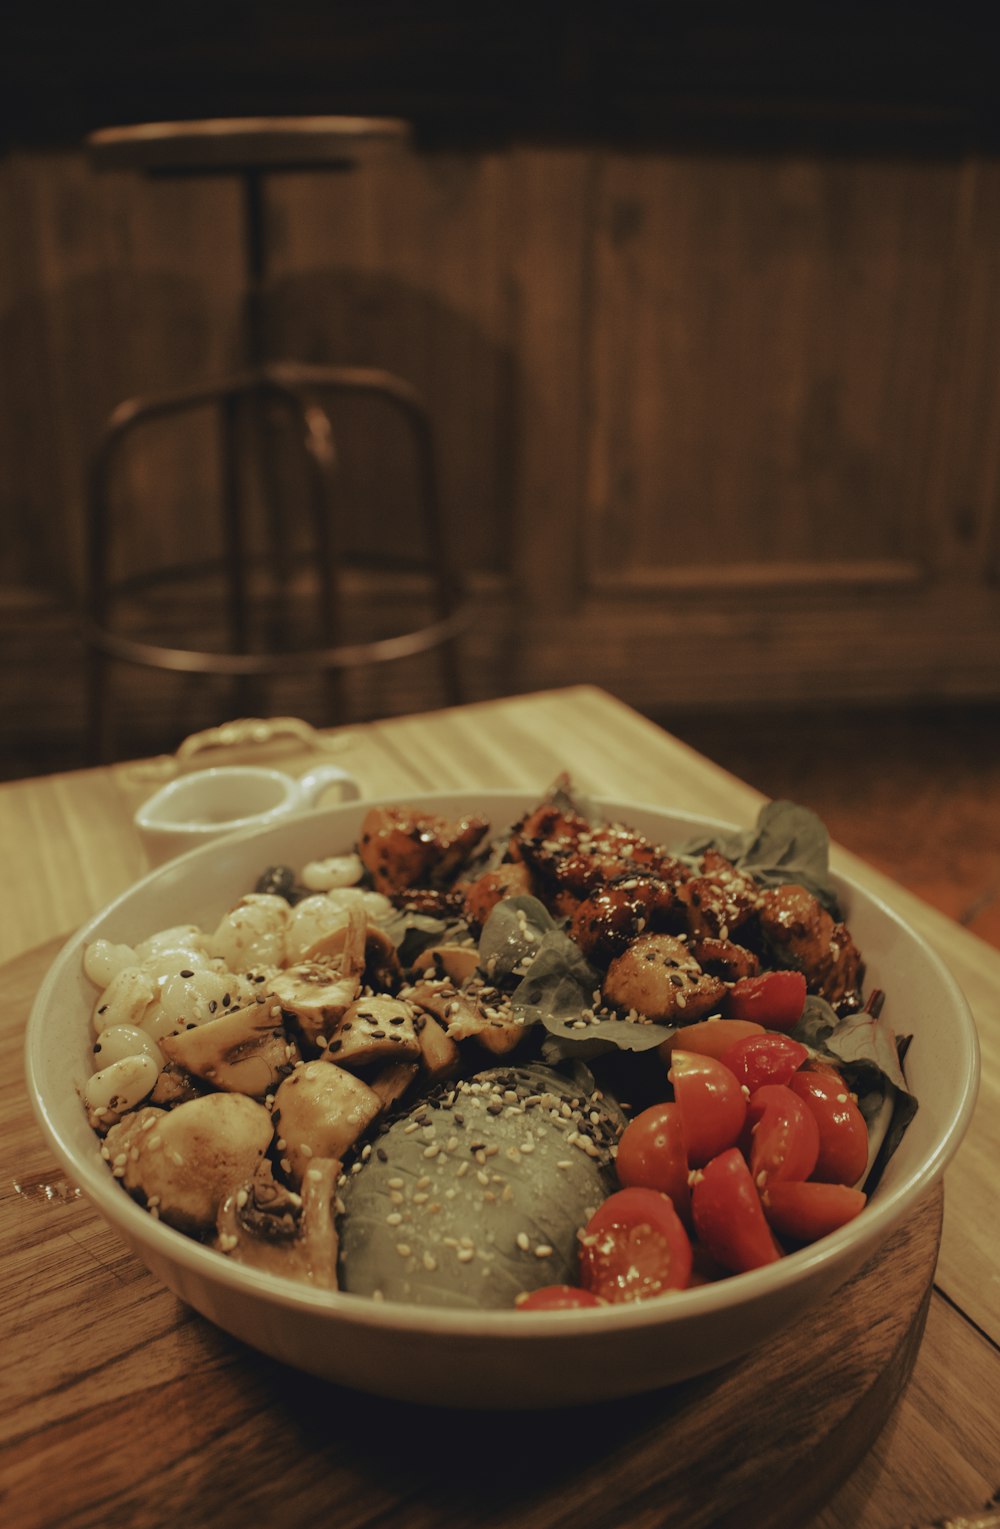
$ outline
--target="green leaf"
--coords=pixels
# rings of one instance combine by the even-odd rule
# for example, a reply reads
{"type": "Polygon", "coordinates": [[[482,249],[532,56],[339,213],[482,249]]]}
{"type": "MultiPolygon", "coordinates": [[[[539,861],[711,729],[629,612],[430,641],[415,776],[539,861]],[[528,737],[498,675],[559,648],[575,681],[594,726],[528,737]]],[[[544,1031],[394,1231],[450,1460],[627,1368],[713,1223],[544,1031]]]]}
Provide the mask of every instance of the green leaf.
{"type": "Polygon", "coordinates": [[[792,1035],[820,1057],[826,1058],[839,1068],[857,1099],[877,1151],[864,1188],[870,1193],[919,1107],[908,1087],[901,1063],[910,1037],[897,1038],[882,1012],[876,1017],[866,1010],[841,1018],[827,1001],[815,994],[807,998],[803,1016],[792,1035]],[[890,1096],[893,1104],[891,1115],[886,1121],[883,1105],[890,1096]],[[876,1144],[873,1133],[885,1125],[885,1137],[876,1144]]]}
{"type": "Polygon", "coordinates": [[[824,824],[811,810],[788,801],[778,800],[762,806],[755,827],[745,831],[695,839],[683,846],[686,855],[702,854],[713,846],[763,886],[802,885],[814,895],[829,912],[839,917],[837,896],[829,871],[829,836],[824,824]]]}
{"type": "Polygon", "coordinates": [[[536,958],[542,945],[551,934],[559,931],[556,922],[539,900],[525,893],[505,898],[494,906],[483,928],[479,943],[479,961],[481,967],[498,986],[516,976],[521,976],[536,958]]]}

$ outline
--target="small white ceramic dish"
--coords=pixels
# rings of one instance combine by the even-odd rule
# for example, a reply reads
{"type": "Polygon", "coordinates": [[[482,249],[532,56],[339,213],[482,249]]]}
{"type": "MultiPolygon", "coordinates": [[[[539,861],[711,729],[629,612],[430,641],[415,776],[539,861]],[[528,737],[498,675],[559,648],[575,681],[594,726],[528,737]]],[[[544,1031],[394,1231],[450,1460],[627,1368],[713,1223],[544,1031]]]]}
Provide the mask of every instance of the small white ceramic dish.
{"type": "Polygon", "coordinates": [[[322,764],[297,779],[275,768],[244,765],[215,766],[176,778],[154,793],[136,812],[134,820],[152,866],[232,832],[265,827],[317,806],[326,791],[337,784],[343,801],[357,800],[361,793],[357,782],[348,772],[333,764],[322,764]]]}
{"type": "MultiPolygon", "coordinates": [[[[425,1309],[310,1288],[244,1268],[150,1217],[113,1181],[79,1099],[91,1067],[90,1015],[94,994],[82,971],[82,949],[97,936],[130,943],[180,922],[212,925],[269,864],[294,864],[351,850],[368,802],[309,813],[193,851],[149,874],[73,937],[55,960],[36,998],[26,1034],[27,1081],[37,1116],[55,1157],[139,1258],[178,1296],[225,1330],[273,1357],[350,1387],[406,1400],[470,1407],[518,1408],[572,1404],[642,1392],[706,1372],[739,1357],[828,1297],[861,1266],[941,1176],[966,1131],[976,1098],[979,1058],[976,1030],[962,993],[935,954],[886,906],[851,881],[837,879],[847,920],[868,963],[867,987],[885,989],[889,1022],[913,1038],[907,1057],[908,1081],[921,1106],[865,1211],[841,1231],[766,1268],[641,1304],[549,1313],[425,1309]]],[[[499,829],[535,803],[521,794],[485,792],[408,797],[446,815],[481,812],[499,829]]],[[[602,803],[603,810],[662,843],[680,844],[706,824],[702,819],[638,806],[602,803]]]]}

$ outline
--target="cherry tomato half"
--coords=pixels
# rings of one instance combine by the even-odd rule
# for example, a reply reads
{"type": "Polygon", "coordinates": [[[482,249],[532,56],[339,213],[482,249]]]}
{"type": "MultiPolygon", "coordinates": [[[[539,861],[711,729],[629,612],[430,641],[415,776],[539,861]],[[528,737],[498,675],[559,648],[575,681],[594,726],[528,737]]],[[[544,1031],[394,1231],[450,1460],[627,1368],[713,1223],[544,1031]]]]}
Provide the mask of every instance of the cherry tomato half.
{"type": "Polygon", "coordinates": [[[864,1208],[866,1197],[863,1192],[842,1184],[811,1182],[777,1182],[769,1185],[764,1191],[762,1198],[764,1213],[771,1227],[781,1236],[791,1241],[810,1243],[832,1232],[852,1219],[864,1208]]]}
{"type": "Polygon", "coordinates": [[[814,1114],[819,1131],[819,1152],[812,1176],[817,1181],[838,1184],[854,1185],[863,1177],[867,1166],[869,1149],[868,1131],[865,1119],[841,1077],[824,1072],[809,1070],[796,1073],[789,1081],[789,1086],[814,1114]]]}
{"type": "Polygon", "coordinates": [[[686,1025],[676,1031],[659,1046],[659,1054],[669,1063],[671,1051],[682,1050],[720,1058],[726,1050],[737,1041],[752,1035],[764,1033],[763,1026],[752,1021],[716,1017],[686,1025]]]}
{"type": "Polygon", "coordinates": [[[676,1103],[666,1102],[647,1107],[630,1121],[619,1139],[616,1160],[617,1176],[623,1187],[646,1187],[668,1195],[678,1213],[685,1219],[689,1218],[690,1198],[688,1183],[689,1168],[679,1107],[676,1103]]]}
{"type": "Polygon", "coordinates": [[[737,1148],[730,1148],[711,1160],[695,1178],[692,1188],[692,1219],[699,1239],[712,1258],[731,1272],[744,1272],[774,1262],[782,1255],[765,1218],[760,1198],[743,1155],[737,1148]]]}
{"type": "Polygon", "coordinates": [[[672,1053],[669,1077],[679,1109],[688,1160],[692,1167],[701,1167],[719,1153],[739,1140],[746,1116],[746,1096],[736,1075],[717,1058],[677,1050],[672,1053]]]}
{"type": "Polygon", "coordinates": [[[751,1035],[737,1041],[725,1051],[720,1059],[748,1089],[751,1095],[763,1084],[785,1084],[809,1057],[808,1048],[786,1034],[765,1031],[757,1035],[751,1035]]]}
{"type": "Polygon", "coordinates": [[[598,1297],[588,1290],[566,1284],[554,1284],[535,1289],[516,1300],[515,1305],[517,1310],[544,1311],[564,1310],[595,1307],[602,1304],[598,1297]]]}
{"type": "Polygon", "coordinates": [[[808,1106],[786,1085],[768,1083],[752,1093],[746,1119],[751,1132],[750,1171],[755,1184],[760,1191],[777,1181],[809,1179],[817,1162],[820,1142],[819,1127],[808,1106]]]}
{"type": "Polygon", "coordinates": [[[669,1198],[655,1190],[631,1186],[613,1194],[599,1207],[580,1236],[579,1268],[581,1285],[601,1300],[614,1304],[643,1300],[671,1290],[685,1288],[691,1275],[692,1251],[690,1240],[669,1198]]]}
{"type": "Polygon", "coordinates": [[[725,1016],[730,1018],[756,1021],[771,1030],[788,1031],[794,1028],[802,1016],[807,992],[805,976],[800,972],[781,970],[741,979],[735,982],[725,998],[723,1009],[725,1016]]]}

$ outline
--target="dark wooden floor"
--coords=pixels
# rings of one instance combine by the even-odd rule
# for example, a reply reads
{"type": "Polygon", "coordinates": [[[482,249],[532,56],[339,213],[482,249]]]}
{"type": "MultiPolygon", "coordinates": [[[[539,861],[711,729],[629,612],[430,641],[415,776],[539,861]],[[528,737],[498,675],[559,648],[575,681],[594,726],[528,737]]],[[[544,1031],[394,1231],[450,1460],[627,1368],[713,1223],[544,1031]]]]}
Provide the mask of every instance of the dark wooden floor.
{"type": "MultiPolygon", "coordinates": [[[[775,711],[731,714],[673,711],[655,719],[694,747],[769,796],[793,799],[818,811],[835,839],[992,943],[1000,947],[1000,707],[999,703],[908,708],[775,711]]],[[[73,768],[86,764],[82,650],[70,624],[41,610],[0,622],[0,780],[73,768]]],[[[119,734],[120,758],[173,751],[187,734],[234,715],[224,696],[199,693],[186,684],[164,688],[163,677],[139,673],[129,681],[119,734]]],[[[417,710],[440,703],[440,692],[424,674],[385,711],[417,710]]],[[[301,688],[284,693],[269,710],[323,721],[308,709],[316,699],[301,688]]],[[[367,699],[378,715],[379,693],[369,689],[367,699]]]]}

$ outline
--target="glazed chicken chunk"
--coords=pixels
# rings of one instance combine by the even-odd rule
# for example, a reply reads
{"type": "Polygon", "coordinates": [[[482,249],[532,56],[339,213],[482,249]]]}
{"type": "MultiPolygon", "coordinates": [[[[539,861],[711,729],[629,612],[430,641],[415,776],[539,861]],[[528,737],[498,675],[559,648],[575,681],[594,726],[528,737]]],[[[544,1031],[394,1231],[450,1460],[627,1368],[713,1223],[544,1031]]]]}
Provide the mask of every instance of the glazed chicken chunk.
{"type": "Polygon", "coordinates": [[[761,931],[782,964],[801,970],[806,978],[808,988],[834,1005],[849,1003],[860,1008],[862,1002],[860,990],[863,968],[861,956],[846,926],[836,921],[806,888],[796,885],[786,885],[762,892],[759,914],[761,931]]]}
{"type": "Polygon", "coordinates": [[[433,814],[404,806],[381,806],[370,809],[362,824],[359,846],[360,857],[377,891],[390,895],[423,884],[446,885],[464,865],[489,829],[487,819],[469,816],[453,822],[433,814]]]}

